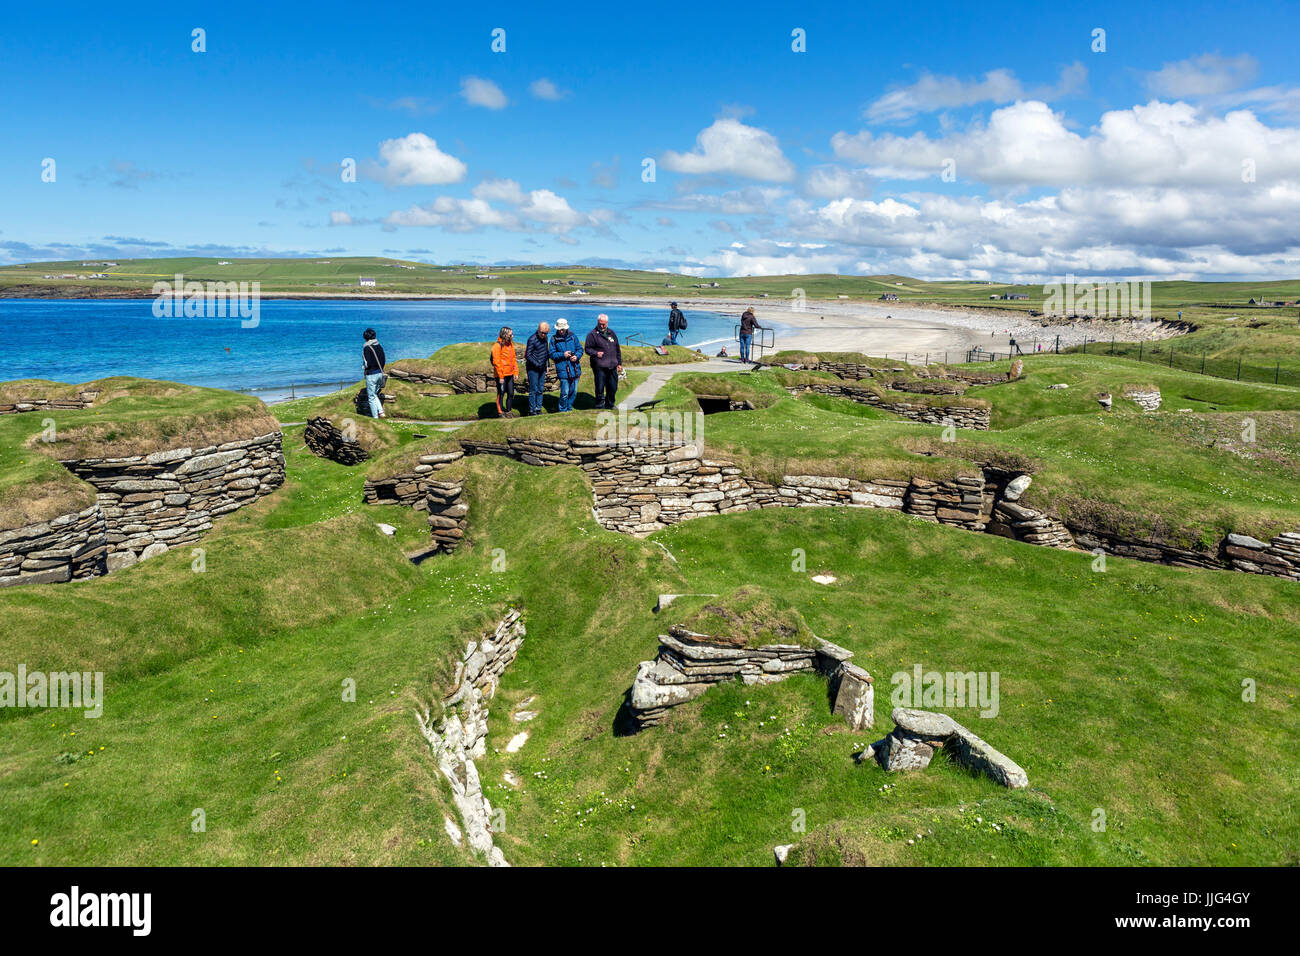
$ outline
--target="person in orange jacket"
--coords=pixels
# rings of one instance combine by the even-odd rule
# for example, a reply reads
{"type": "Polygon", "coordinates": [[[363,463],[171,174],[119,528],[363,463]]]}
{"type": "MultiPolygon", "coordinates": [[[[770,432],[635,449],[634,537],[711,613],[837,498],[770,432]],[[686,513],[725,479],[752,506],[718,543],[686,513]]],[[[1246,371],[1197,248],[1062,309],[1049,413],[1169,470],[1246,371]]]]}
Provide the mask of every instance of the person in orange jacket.
{"type": "Polygon", "coordinates": [[[511,327],[502,327],[491,351],[491,362],[496,381],[496,402],[499,415],[505,418],[512,417],[515,378],[518,371],[518,363],[513,338],[513,333],[511,327]]]}

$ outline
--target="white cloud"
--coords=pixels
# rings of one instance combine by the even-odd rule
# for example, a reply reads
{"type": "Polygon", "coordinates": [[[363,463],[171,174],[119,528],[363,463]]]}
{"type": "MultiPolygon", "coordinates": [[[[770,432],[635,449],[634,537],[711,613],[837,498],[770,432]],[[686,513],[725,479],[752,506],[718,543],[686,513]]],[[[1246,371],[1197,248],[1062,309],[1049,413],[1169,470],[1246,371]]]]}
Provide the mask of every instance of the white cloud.
{"type": "Polygon", "coordinates": [[[394,211],[386,217],[385,224],[391,226],[415,226],[438,227],[453,232],[470,232],[493,226],[511,229],[520,229],[516,216],[496,209],[482,199],[463,199],[443,196],[427,203],[414,205],[405,210],[394,211]]]}
{"type": "Polygon", "coordinates": [[[470,105],[479,106],[494,110],[503,109],[508,103],[508,99],[498,85],[489,79],[472,76],[467,76],[461,80],[461,95],[470,105]]]}
{"type": "Polygon", "coordinates": [[[645,203],[651,208],[729,215],[761,215],[770,213],[781,198],[787,194],[787,190],[780,187],[766,187],[748,186],[740,189],[717,193],[694,192],[666,200],[645,203]]]}
{"type": "Polygon", "coordinates": [[[794,178],[795,168],[781,151],[776,137],[761,128],[748,126],[736,119],[723,117],[717,120],[698,134],[695,149],[685,153],[666,151],[660,162],[669,170],[693,175],[714,174],[729,174],[757,180],[785,182],[794,178]]]}
{"type": "Polygon", "coordinates": [[[806,174],[804,181],[804,192],[809,195],[821,198],[839,198],[847,196],[865,197],[872,194],[872,178],[866,170],[849,168],[833,165],[816,166],[806,174]]]}
{"type": "Polygon", "coordinates": [[[474,197],[488,201],[502,201],[514,204],[522,203],[524,198],[521,188],[516,181],[507,179],[494,179],[481,181],[473,190],[474,197]]]}
{"type": "Polygon", "coordinates": [[[383,141],[379,146],[380,162],[369,161],[362,170],[364,176],[391,186],[440,185],[461,181],[465,176],[468,168],[462,161],[440,150],[435,140],[423,133],[415,132],[405,137],[383,141]]]}
{"type": "Polygon", "coordinates": [[[998,69],[987,72],[980,80],[966,80],[956,77],[925,73],[913,84],[894,88],[870,104],[864,112],[864,118],[870,123],[899,123],[908,121],[921,113],[970,106],[985,102],[1004,104],[1027,98],[1052,100],[1081,91],[1086,85],[1087,69],[1077,62],[1061,69],[1057,85],[1026,89],[1010,69],[998,69]]]}
{"type": "Polygon", "coordinates": [[[330,226],[344,226],[353,224],[353,219],[347,212],[335,210],[330,212],[330,226]]]}
{"type": "Polygon", "coordinates": [[[1257,73],[1258,63],[1252,55],[1244,54],[1231,58],[1209,53],[1188,59],[1166,63],[1158,70],[1145,73],[1145,82],[1149,90],[1157,97],[1173,99],[1206,97],[1231,92],[1249,84],[1257,73]]]}
{"type": "Polygon", "coordinates": [[[567,96],[569,91],[560,89],[552,80],[543,77],[532,82],[529,87],[530,93],[534,98],[550,101],[557,101],[567,96]]]}
{"type": "Polygon", "coordinates": [[[573,209],[565,198],[548,189],[537,189],[525,193],[514,180],[484,180],[476,186],[471,199],[444,197],[390,213],[384,221],[387,226],[423,226],[440,228],[453,232],[471,232],[486,228],[499,228],[509,231],[543,231],[559,236],[583,226],[601,228],[610,217],[603,209],[589,214],[573,209]],[[494,207],[493,202],[503,204],[511,208],[494,207]]]}
{"type": "Polygon", "coordinates": [[[987,125],[933,139],[920,132],[911,136],[836,133],[831,139],[836,156],[862,164],[878,177],[923,179],[938,175],[947,159],[955,160],[957,181],[1013,186],[1111,184],[1230,186],[1240,182],[1243,158],[1253,159],[1260,178],[1272,181],[1300,175],[1300,128],[1267,127],[1249,110],[1232,111],[1221,117],[1205,114],[1188,104],[1158,102],[1104,113],[1096,127],[1082,135],[1067,128],[1064,118],[1039,101],[1024,101],[994,111],[987,125]]]}

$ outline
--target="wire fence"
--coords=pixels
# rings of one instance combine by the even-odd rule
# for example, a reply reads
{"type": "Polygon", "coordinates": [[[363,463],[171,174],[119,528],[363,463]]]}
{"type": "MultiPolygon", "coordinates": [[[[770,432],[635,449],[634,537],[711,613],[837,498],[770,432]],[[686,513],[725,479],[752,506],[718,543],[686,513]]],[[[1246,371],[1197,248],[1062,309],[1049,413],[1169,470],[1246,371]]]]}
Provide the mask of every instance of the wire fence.
{"type": "Polygon", "coordinates": [[[1176,340],[1149,342],[1121,342],[1113,339],[1087,340],[1082,344],[1064,351],[1076,351],[1088,354],[1103,354],[1134,360],[1145,363],[1230,380],[1288,385],[1300,385],[1300,370],[1293,367],[1282,367],[1280,360],[1271,364],[1248,362],[1241,356],[1220,358],[1210,357],[1206,351],[1179,345],[1176,340]]]}
{"type": "Polygon", "coordinates": [[[1086,338],[1081,344],[1062,346],[1059,341],[1022,343],[1020,349],[1006,347],[993,349],[975,348],[966,353],[966,362],[998,361],[1041,352],[1087,354],[1113,356],[1177,370],[1237,381],[1300,386],[1300,369],[1284,367],[1279,360],[1272,363],[1251,363],[1240,357],[1217,358],[1209,356],[1207,351],[1182,346],[1175,340],[1148,342],[1122,342],[1117,339],[1086,338]]]}

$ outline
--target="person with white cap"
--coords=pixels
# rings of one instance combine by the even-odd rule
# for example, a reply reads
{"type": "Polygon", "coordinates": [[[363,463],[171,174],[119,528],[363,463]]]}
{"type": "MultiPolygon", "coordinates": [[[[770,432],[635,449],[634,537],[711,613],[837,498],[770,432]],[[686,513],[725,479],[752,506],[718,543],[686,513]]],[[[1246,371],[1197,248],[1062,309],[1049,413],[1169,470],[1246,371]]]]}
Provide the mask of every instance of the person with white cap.
{"type": "Polygon", "coordinates": [[[571,330],[565,317],[556,320],[555,333],[550,342],[550,355],[555,367],[559,386],[559,397],[558,412],[567,412],[572,410],[576,393],[578,380],[581,374],[581,357],[583,353],[583,346],[571,330]]]}

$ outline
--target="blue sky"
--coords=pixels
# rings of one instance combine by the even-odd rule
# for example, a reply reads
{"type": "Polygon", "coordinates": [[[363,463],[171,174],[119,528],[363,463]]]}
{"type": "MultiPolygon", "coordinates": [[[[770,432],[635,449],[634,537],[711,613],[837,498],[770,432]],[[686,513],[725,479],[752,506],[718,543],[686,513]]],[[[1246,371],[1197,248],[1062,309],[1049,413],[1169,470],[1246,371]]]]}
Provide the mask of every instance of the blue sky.
{"type": "Polygon", "coordinates": [[[271,4],[13,6],[1,27],[0,261],[199,253],[215,255],[391,255],[431,261],[596,263],[712,274],[829,272],[1036,280],[1072,274],[1215,278],[1300,275],[1300,78],[1294,47],[1300,16],[1283,8],[1174,3],[860,5],[747,3],[694,5],[496,4],[463,9],[318,3],[295,13],[271,4]],[[340,162],[356,159],[357,182],[342,182],[340,162]],[[194,28],[205,30],[206,53],[191,50],[194,28]],[[505,53],[490,48],[496,28],[505,30],[505,53]],[[806,52],[792,51],[794,29],[806,34],[806,52]],[[55,182],[41,181],[46,158],[55,160],[55,182]],[[646,158],[656,162],[654,182],[641,179],[646,158]]]}

